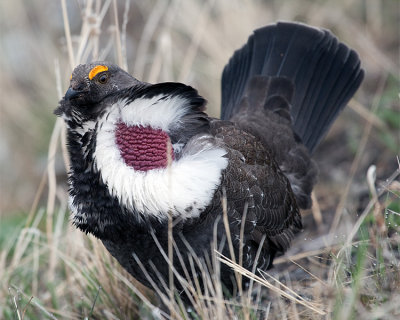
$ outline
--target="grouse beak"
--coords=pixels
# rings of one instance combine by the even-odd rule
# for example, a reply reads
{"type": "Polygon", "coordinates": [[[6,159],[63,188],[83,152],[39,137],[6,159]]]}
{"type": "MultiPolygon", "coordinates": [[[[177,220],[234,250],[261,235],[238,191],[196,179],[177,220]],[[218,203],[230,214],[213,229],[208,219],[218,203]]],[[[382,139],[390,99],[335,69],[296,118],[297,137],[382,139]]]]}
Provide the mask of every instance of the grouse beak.
{"type": "Polygon", "coordinates": [[[83,91],[78,91],[71,88],[73,87],[70,87],[67,91],[65,95],[65,100],[70,100],[78,97],[82,92],[83,91]]]}

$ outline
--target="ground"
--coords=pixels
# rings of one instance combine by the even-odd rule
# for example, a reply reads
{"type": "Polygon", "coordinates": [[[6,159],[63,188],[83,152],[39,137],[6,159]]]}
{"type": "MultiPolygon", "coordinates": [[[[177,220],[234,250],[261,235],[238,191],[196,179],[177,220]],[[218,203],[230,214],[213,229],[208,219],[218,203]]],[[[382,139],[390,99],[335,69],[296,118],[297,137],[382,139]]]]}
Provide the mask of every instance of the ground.
{"type": "MultiPolygon", "coordinates": [[[[400,3],[395,0],[268,1],[130,1],[1,1],[0,16],[2,56],[0,62],[2,70],[1,90],[0,181],[0,315],[7,319],[107,319],[154,318],[151,308],[159,302],[120,268],[97,240],[75,230],[68,221],[65,165],[63,128],[52,113],[67,86],[73,64],[96,58],[104,58],[118,63],[142,81],[182,81],[195,87],[207,98],[210,114],[217,117],[219,106],[219,85],[221,70],[234,50],[240,47],[255,28],[280,20],[298,21],[330,29],[343,41],[359,53],[366,76],[362,86],[313,155],[319,169],[319,181],[314,190],[314,208],[303,213],[304,229],[296,238],[287,254],[276,259],[274,269],[260,281],[262,290],[256,286],[249,301],[246,294],[222,304],[217,293],[211,297],[199,297],[195,312],[202,318],[281,319],[396,319],[400,314],[400,213],[399,156],[400,147],[399,58],[400,3]],[[64,13],[68,13],[70,32],[66,29],[64,13]]],[[[180,320],[190,317],[184,309],[174,315],[180,320]]],[[[180,309],[172,300],[169,306],[180,309]]]]}

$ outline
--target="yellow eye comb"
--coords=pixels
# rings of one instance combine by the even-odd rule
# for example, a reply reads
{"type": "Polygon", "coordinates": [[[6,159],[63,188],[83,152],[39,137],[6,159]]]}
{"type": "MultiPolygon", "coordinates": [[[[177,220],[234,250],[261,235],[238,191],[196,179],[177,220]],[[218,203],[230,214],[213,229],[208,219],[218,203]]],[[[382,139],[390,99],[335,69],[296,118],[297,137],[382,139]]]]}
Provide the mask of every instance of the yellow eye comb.
{"type": "Polygon", "coordinates": [[[90,71],[88,76],[91,81],[97,74],[101,72],[109,70],[108,69],[108,67],[103,65],[99,65],[95,66],[95,67],[90,70],[92,71],[90,71]]]}

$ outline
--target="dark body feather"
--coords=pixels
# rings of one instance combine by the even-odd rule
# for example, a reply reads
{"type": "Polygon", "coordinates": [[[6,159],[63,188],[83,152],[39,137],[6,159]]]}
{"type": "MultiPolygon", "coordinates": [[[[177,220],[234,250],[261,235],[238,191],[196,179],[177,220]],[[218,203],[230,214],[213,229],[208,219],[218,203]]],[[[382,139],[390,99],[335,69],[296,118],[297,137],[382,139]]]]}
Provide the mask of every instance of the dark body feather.
{"type": "MultiPolygon", "coordinates": [[[[314,149],[334,119],[359,86],[362,76],[357,55],[338,41],[328,32],[296,24],[282,23],[257,30],[244,47],[236,52],[224,70],[222,81],[222,120],[210,119],[204,112],[204,101],[193,88],[180,84],[169,83],[153,85],[142,83],[115,70],[119,90],[104,94],[99,103],[97,92],[92,107],[88,102],[91,97],[85,97],[84,103],[75,105],[65,97],[55,113],[64,116],[68,125],[68,147],[71,157],[70,192],[74,214],[73,221],[77,227],[98,237],[123,267],[142,283],[150,287],[153,281],[161,287],[168,286],[168,264],[160,250],[168,252],[168,235],[167,220],[157,218],[126,206],[109,189],[96,165],[93,153],[96,146],[96,136],[102,128],[95,120],[93,126],[85,126],[82,119],[96,119],[95,114],[102,115],[103,109],[124,98],[127,104],[140,98],[150,99],[161,92],[165,97],[180,96],[190,104],[190,111],[180,121],[179,127],[170,132],[171,144],[184,143],[184,150],[176,153],[176,158],[185,157],[185,150],[196,150],[208,145],[221,147],[226,151],[227,167],[221,172],[221,180],[210,202],[197,218],[174,218],[173,234],[175,243],[174,264],[176,275],[185,278],[184,264],[188,269],[193,252],[206,266],[211,257],[211,244],[216,240],[216,246],[225,243],[220,249],[225,256],[230,257],[223,220],[222,198],[226,195],[229,226],[236,258],[243,240],[243,266],[250,270],[265,270],[271,267],[275,255],[287,249],[294,234],[302,228],[299,208],[308,208],[311,204],[310,195],[316,179],[316,167],[309,155],[314,149]],[[137,259],[143,264],[144,270],[138,265],[137,259]]],[[[222,263],[221,280],[231,292],[235,286],[233,271],[222,263]]],[[[92,69],[95,64],[75,70],[73,77],[92,69]]],[[[185,290],[183,283],[175,279],[175,285],[181,294],[185,290]]],[[[191,280],[199,276],[191,273],[191,280]]],[[[73,81],[69,90],[75,88],[73,81]]],[[[187,302],[187,296],[181,296],[187,302]]]]}
{"type": "Polygon", "coordinates": [[[303,209],[311,207],[311,192],[316,180],[317,170],[310,156],[333,122],[361,84],[364,75],[357,53],[338,41],[329,31],[310,27],[302,24],[279,23],[256,30],[245,45],[236,51],[223,71],[222,82],[222,95],[221,118],[233,121],[243,129],[250,132],[261,139],[263,143],[270,151],[282,170],[289,179],[298,204],[303,209]]]}

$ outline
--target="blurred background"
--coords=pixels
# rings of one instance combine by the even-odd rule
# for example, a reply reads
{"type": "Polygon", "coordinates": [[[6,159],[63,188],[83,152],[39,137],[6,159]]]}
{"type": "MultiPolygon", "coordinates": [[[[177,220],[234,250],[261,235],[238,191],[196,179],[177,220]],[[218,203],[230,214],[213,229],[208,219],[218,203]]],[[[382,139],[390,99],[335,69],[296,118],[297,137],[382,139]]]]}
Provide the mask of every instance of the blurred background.
{"type": "MultiPolygon", "coordinates": [[[[153,0],[1,0],[0,5],[0,259],[0,319],[23,319],[23,305],[29,319],[55,319],[54,314],[65,319],[88,319],[93,314],[95,319],[143,318],[143,303],[134,280],[121,269],[95,238],[84,234],[72,227],[68,219],[66,157],[62,121],[56,121],[53,111],[67,88],[72,70],[77,64],[99,59],[115,62],[139,79],[146,82],[178,81],[193,85],[208,101],[208,113],[213,116],[219,116],[221,71],[233,52],[244,44],[254,29],[280,20],[301,22],[331,30],[340,40],[357,51],[366,74],[361,87],[313,155],[319,166],[319,181],[314,190],[314,208],[303,213],[304,231],[298,235],[286,256],[278,257],[272,270],[279,279],[286,279],[289,286],[328,312],[326,319],[332,319],[329,312],[334,311],[333,319],[398,319],[400,302],[400,184],[398,180],[400,145],[400,105],[399,101],[400,77],[400,0],[394,0],[153,0]],[[301,265],[289,262],[302,256],[301,265]]],[[[317,315],[297,310],[289,300],[276,297],[270,319],[322,319],[317,315]]],[[[272,295],[268,295],[256,303],[266,306],[272,295]]]]}
{"type": "MultiPolygon", "coordinates": [[[[361,137],[364,121],[372,121],[373,126],[368,143],[371,153],[367,152],[360,164],[366,166],[373,163],[378,166],[378,176],[383,177],[397,166],[396,154],[399,147],[398,124],[399,118],[399,29],[400,13],[398,0],[258,1],[254,0],[240,1],[231,0],[183,1],[150,0],[146,1],[116,1],[122,41],[123,66],[138,79],[151,82],[164,81],[181,81],[196,87],[209,102],[208,106],[210,115],[217,116],[220,102],[220,74],[233,51],[241,46],[254,29],[279,20],[301,21],[312,25],[329,29],[359,53],[367,76],[351,107],[347,109],[331,131],[325,144],[333,143],[335,152],[328,154],[317,151],[317,158],[322,161],[322,170],[334,170],[338,179],[346,177],[351,161],[361,137]],[[328,157],[334,158],[335,167],[330,169],[328,157]],[[376,98],[377,91],[383,94],[376,98]],[[323,162],[328,162],[326,169],[323,162]],[[335,135],[336,143],[332,140],[335,135]]],[[[1,101],[0,172],[1,217],[24,214],[31,208],[42,177],[46,170],[49,141],[56,118],[52,113],[60,97],[60,91],[65,93],[72,68],[69,59],[61,6],[63,1],[38,1],[6,0],[0,2],[1,58],[1,101]],[[61,81],[57,89],[57,75],[59,71],[61,81]]],[[[73,50],[80,53],[80,63],[93,58],[87,49],[78,46],[83,21],[88,20],[88,34],[98,34],[98,41],[91,44],[102,59],[118,62],[118,50],[115,39],[114,11],[106,10],[102,23],[92,12],[85,16],[84,9],[88,1],[66,1],[72,37],[73,50]]],[[[57,153],[56,169],[58,174],[65,174],[61,154],[57,153]]],[[[107,3],[112,7],[112,1],[96,1],[94,7],[99,11],[107,3]]]]}

